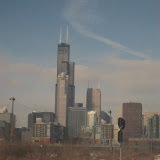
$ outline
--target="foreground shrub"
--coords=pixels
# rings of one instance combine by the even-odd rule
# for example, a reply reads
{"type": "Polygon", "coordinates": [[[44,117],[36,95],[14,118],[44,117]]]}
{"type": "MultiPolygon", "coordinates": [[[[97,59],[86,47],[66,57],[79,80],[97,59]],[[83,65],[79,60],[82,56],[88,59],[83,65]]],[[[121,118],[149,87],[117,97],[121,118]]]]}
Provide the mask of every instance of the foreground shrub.
{"type": "Polygon", "coordinates": [[[10,144],[10,143],[8,144],[4,144],[0,147],[2,147],[1,150],[1,155],[3,155],[5,157],[17,157],[17,158],[21,157],[25,157],[28,153],[32,153],[31,145],[30,144],[18,143],[14,143],[10,144]]]}

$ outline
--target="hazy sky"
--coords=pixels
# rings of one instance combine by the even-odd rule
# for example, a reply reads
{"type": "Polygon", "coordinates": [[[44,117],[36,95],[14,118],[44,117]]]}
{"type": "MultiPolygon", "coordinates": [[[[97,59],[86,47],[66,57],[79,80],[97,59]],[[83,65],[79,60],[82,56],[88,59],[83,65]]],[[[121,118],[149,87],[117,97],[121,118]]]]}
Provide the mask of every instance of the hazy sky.
{"type": "Polygon", "coordinates": [[[86,102],[86,91],[88,86],[95,88],[98,86],[98,81],[100,81],[100,86],[102,93],[102,110],[107,111],[111,109],[115,118],[116,112],[120,110],[123,102],[141,102],[143,106],[143,111],[150,110],[160,111],[160,17],[160,0],[136,0],[132,1],[124,0],[119,1],[115,0],[110,1],[104,0],[33,0],[1,0],[0,3],[0,107],[5,105],[11,111],[11,103],[8,99],[13,96],[16,98],[15,109],[15,113],[17,116],[17,126],[26,125],[27,119],[27,114],[33,110],[29,108],[41,111],[54,111],[55,92],[57,57],[57,46],[59,38],[60,27],[62,27],[62,38],[65,43],[66,36],[66,27],[69,26],[69,36],[71,48],[70,57],[76,64],[75,76],[76,98],[76,102],[86,102]]]}

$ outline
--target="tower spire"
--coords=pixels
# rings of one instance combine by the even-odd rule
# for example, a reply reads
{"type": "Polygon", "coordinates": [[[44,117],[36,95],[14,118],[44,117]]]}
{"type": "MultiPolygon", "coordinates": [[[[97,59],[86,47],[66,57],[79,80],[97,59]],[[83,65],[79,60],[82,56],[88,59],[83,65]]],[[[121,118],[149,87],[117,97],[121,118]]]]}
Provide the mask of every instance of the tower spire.
{"type": "Polygon", "coordinates": [[[62,32],[62,28],[60,28],[60,35],[59,40],[59,44],[61,44],[62,32]]]}
{"type": "Polygon", "coordinates": [[[66,39],[66,44],[69,44],[68,31],[68,26],[67,24],[67,28],[66,39]]]}
{"type": "Polygon", "coordinates": [[[98,89],[100,89],[100,79],[98,82],[98,89]]]}

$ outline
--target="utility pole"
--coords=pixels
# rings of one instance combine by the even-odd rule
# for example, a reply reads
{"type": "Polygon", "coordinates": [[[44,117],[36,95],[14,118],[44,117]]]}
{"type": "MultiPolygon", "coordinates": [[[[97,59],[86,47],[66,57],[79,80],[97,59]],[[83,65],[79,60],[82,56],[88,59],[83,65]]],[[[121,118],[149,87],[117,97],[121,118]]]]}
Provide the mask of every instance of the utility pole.
{"type": "Polygon", "coordinates": [[[14,104],[15,98],[14,97],[10,97],[12,98],[8,99],[12,101],[12,108],[11,119],[11,123],[10,121],[11,125],[10,138],[10,142],[13,142],[14,128],[13,124],[14,125],[13,121],[14,123],[14,114],[13,116],[14,104]]]}
{"type": "Polygon", "coordinates": [[[125,128],[125,120],[122,118],[118,118],[118,125],[120,129],[120,131],[118,133],[118,141],[120,144],[120,160],[122,160],[122,146],[123,138],[123,134],[122,130],[125,128]]]}
{"type": "Polygon", "coordinates": [[[122,160],[122,144],[120,142],[120,160],[122,160]]]}
{"type": "Polygon", "coordinates": [[[152,160],[152,156],[153,152],[152,150],[153,146],[153,119],[151,119],[151,160],[152,160]]]}
{"type": "Polygon", "coordinates": [[[142,115],[142,136],[144,139],[144,115],[142,115]]]}
{"type": "Polygon", "coordinates": [[[110,125],[111,129],[111,136],[110,145],[111,151],[112,149],[112,138],[113,132],[112,125],[112,121],[111,117],[112,111],[111,110],[107,112],[110,114],[110,123],[111,127],[110,125]]]}
{"type": "Polygon", "coordinates": [[[114,160],[114,145],[113,148],[113,152],[112,150],[113,154],[113,160],[114,160]]]}

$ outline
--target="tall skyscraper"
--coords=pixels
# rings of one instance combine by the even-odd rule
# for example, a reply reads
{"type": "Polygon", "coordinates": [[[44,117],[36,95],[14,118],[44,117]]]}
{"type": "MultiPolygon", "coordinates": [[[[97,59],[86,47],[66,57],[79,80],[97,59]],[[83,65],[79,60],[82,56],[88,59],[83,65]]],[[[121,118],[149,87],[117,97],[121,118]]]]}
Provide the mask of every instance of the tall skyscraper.
{"type": "Polygon", "coordinates": [[[67,108],[68,92],[68,75],[67,75],[63,72],[60,74],[59,75],[57,80],[56,91],[56,108],[55,106],[56,119],[58,122],[59,123],[63,126],[66,127],[67,123],[66,125],[67,108]]]}
{"type": "Polygon", "coordinates": [[[122,116],[125,120],[125,128],[123,132],[123,137],[124,141],[128,140],[128,138],[140,138],[142,134],[142,104],[140,103],[123,103],[122,114],[122,116]]]}
{"type": "Polygon", "coordinates": [[[96,111],[97,113],[97,117],[100,118],[101,110],[101,93],[100,89],[94,88],[88,88],[87,91],[87,101],[86,106],[88,111],[96,111]]]}
{"type": "Polygon", "coordinates": [[[74,76],[74,70],[75,64],[74,62],[70,62],[70,47],[68,37],[68,26],[67,29],[66,43],[62,43],[61,40],[61,31],[60,33],[60,37],[58,46],[57,61],[57,81],[55,93],[55,108],[56,118],[58,122],[59,123],[64,126],[66,127],[67,119],[67,108],[69,107],[73,107],[75,100],[75,95],[74,76]]]}

